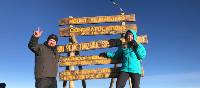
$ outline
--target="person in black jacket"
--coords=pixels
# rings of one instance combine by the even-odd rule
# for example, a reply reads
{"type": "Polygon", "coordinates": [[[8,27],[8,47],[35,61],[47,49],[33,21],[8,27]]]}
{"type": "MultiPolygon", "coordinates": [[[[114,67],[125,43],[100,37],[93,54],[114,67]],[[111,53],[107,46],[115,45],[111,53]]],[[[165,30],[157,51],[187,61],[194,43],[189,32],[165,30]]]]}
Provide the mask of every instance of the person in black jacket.
{"type": "Polygon", "coordinates": [[[48,40],[43,43],[45,44],[38,44],[38,40],[41,35],[42,35],[42,31],[38,28],[38,30],[33,32],[33,34],[29,42],[28,46],[30,50],[34,53],[35,53],[35,72],[34,70],[35,78],[35,87],[38,88],[57,88],[57,82],[56,78],[58,69],[58,63],[59,55],[56,49],[56,45],[58,41],[58,37],[54,34],[49,35],[47,39],[48,40]]]}

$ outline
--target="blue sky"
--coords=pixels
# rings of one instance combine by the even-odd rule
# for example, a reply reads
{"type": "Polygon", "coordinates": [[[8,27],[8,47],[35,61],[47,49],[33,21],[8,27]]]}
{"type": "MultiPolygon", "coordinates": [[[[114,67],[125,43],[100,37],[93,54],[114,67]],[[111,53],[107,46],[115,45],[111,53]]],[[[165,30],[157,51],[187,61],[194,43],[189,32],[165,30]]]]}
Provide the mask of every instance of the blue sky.
{"type": "MultiPolygon", "coordinates": [[[[141,80],[141,87],[144,88],[200,88],[200,72],[199,68],[200,56],[199,52],[200,48],[200,29],[199,21],[200,19],[200,0],[120,0],[121,7],[128,13],[136,13],[136,23],[138,27],[138,34],[148,34],[149,44],[145,45],[147,52],[147,56],[143,63],[145,70],[145,76],[141,80]]],[[[1,50],[0,73],[0,82],[5,82],[8,88],[34,88],[34,54],[28,49],[27,45],[33,30],[39,26],[44,32],[39,41],[42,43],[46,40],[47,36],[52,33],[58,34],[59,25],[58,24],[59,19],[71,16],[78,17],[95,16],[118,15],[120,10],[113,6],[110,0],[1,0],[0,5],[0,25],[1,35],[0,33],[1,41],[0,46],[1,50]]],[[[87,88],[108,88],[111,79],[101,79],[99,80],[87,80],[87,88]]],[[[111,38],[115,38],[119,36],[95,36],[91,37],[78,37],[78,42],[84,42],[83,39],[87,39],[84,41],[91,41],[99,39],[111,38]]],[[[96,52],[91,51],[85,52],[81,52],[81,55],[86,55],[97,54],[104,51],[110,50],[114,51],[115,49],[109,49],[99,50],[96,52]]],[[[68,43],[67,38],[59,38],[59,44],[64,44],[68,43]]],[[[80,81],[75,81],[75,88],[81,88],[81,84],[80,81]]],[[[58,80],[58,86],[61,88],[62,82],[58,80]]],[[[59,68],[60,73],[65,68],[59,68]]],[[[87,66],[83,68],[91,68],[87,66]]],[[[128,88],[128,82],[126,88],[128,88]]]]}

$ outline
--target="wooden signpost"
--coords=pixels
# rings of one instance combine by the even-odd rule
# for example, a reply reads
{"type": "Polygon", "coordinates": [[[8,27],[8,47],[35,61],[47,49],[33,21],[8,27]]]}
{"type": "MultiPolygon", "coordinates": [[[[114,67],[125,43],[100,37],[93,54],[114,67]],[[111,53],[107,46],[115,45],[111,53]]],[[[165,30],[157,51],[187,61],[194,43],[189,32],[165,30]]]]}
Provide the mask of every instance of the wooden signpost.
{"type": "MultiPolygon", "coordinates": [[[[123,42],[124,44],[125,39],[123,38],[119,38],[121,39],[115,39],[105,40],[101,40],[90,42],[86,42],[78,44],[74,44],[60,45],[58,47],[58,52],[60,53],[64,53],[72,51],[82,51],[91,50],[105,48],[115,47],[120,46],[123,42]]],[[[148,43],[147,35],[141,35],[143,36],[138,36],[137,41],[137,42],[144,43],[144,44],[148,43]]]]}
{"type": "Polygon", "coordinates": [[[126,25],[122,26],[123,25],[108,26],[98,26],[86,27],[70,28],[60,28],[60,35],[66,37],[66,36],[70,36],[75,35],[75,36],[80,35],[86,36],[91,35],[104,35],[108,34],[106,35],[113,34],[121,34],[125,32],[129,29],[133,29],[133,30],[137,31],[137,26],[134,24],[130,25],[126,25]]]}
{"type": "MultiPolygon", "coordinates": [[[[70,55],[68,56],[61,56],[59,61],[59,65],[62,67],[65,66],[69,66],[69,70],[67,69],[64,71],[59,73],[59,75],[60,79],[64,81],[63,86],[63,88],[66,88],[66,81],[70,81],[69,86],[70,88],[74,88],[74,81],[77,80],[83,80],[83,87],[86,88],[86,85],[84,80],[93,79],[95,79],[112,78],[110,88],[113,88],[114,79],[113,78],[116,78],[119,71],[117,65],[117,64],[122,63],[121,62],[117,60],[113,60],[109,58],[101,57],[96,55],[88,56],[76,56],[75,53],[76,52],[106,48],[117,47],[123,44],[124,42],[124,38],[122,37],[117,39],[101,40],[90,42],[86,42],[78,43],[76,40],[75,36],[86,36],[103,35],[124,34],[127,30],[131,29],[137,31],[137,27],[136,24],[130,24],[126,25],[125,22],[134,22],[135,20],[135,14],[128,15],[120,14],[122,15],[105,16],[87,17],[73,18],[75,17],[64,18],[59,21],[59,25],[62,26],[67,25],[71,25],[64,28],[60,28],[59,32],[61,37],[69,37],[70,41],[70,43],[65,45],[58,45],[57,49],[59,53],[67,53],[70,55]],[[104,64],[115,64],[115,68],[104,68],[88,69],[76,70],[75,71],[74,66],[95,65],[101,65],[104,64]],[[99,26],[91,26],[81,27],[80,23],[81,24],[87,24],[108,23],[112,23],[114,22],[119,22],[123,25],[119,25],[99,26]],[[76,24],[76,27],[72,26],[76,24]]],[[[145,44],[149,42],[148,41],[147,35],[141,35],[137,37],[137,42],[145,44]]]]}
{"type": "Polygon", "coordinates": [[[62,80],[71,80],[69,81],[73,80],[71,81],[78,80],[92,79],[96,79],[109,78],[116,78],[118,73],[118,70],[116,70],[113,68],[97,68],[99,69],[94,69],[90,70],[92,69],[88,70],[89,69],[85,70],[80,70],[72,71],[68,70],[60,73],[60,76],[62,80]]]}
{"type": "Polygon", "coordinates": [[[105,23],[118,22],[122,22],[124,21],[131,22],[135,21],[135,14],[130,14],[132,15],[120,15],[106,16],[102,16],[88,17],[74,18],[65,18],[61,19],[59,23],[60,23],[60,26],[67,25],[71,25],[84,24],[88,24],[101,23],[105,23]]]}

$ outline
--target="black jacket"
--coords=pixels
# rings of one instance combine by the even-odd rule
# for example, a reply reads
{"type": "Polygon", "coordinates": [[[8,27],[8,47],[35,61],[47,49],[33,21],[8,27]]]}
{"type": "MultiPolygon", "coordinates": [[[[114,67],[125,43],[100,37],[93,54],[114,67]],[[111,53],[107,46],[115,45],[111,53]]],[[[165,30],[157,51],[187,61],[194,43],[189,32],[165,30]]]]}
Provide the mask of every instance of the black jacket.
{"type": "Polygon", "coordinates": [[[28,46],[31,51],[35,53],[35,77],[37,78],[52,77],[56,77],[57,75],[58,67],[59,55],[56,49],[56,48],[49,47],[47,44],[47,43],[42,44],[38,44],[38,39],[40,38],[37,38],[33,36],[32,36],[30,41],[29,42],[28,46]]]}

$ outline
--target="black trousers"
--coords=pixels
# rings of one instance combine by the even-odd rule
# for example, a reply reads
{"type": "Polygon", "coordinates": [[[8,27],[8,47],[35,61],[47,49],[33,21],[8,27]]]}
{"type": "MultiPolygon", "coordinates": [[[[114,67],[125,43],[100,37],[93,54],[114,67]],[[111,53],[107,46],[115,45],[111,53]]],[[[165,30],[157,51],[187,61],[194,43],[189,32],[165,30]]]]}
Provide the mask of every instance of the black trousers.
{"type": "Polygon", "coordinates": [[[124,72],[120,72],[119,76],[116,83],[116,88],[124,88],[127,80],[128,80],[129,77],[131,77],[132,88],[139,88],[140,83],[140,79],[141,75],[137,73],[132,73],[124,72]]]}
{"type": "Polygon", "coordinates": [[[37,88],[57,88],[57,82],[56,77],[47,77],[45,78],[36,78],[35,81],[36,79],[35,86],[37,88]]]}

